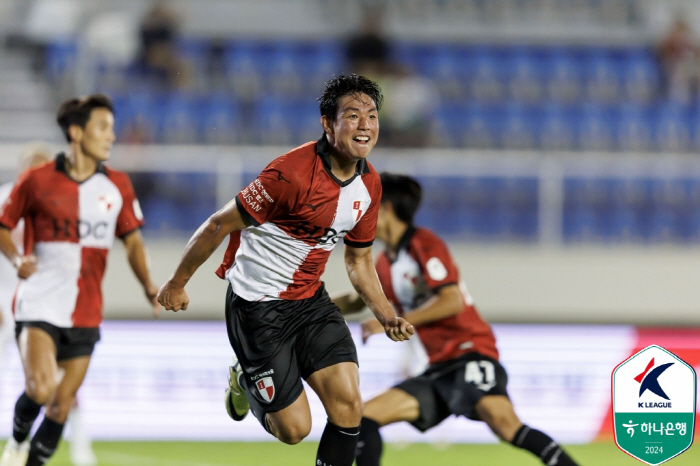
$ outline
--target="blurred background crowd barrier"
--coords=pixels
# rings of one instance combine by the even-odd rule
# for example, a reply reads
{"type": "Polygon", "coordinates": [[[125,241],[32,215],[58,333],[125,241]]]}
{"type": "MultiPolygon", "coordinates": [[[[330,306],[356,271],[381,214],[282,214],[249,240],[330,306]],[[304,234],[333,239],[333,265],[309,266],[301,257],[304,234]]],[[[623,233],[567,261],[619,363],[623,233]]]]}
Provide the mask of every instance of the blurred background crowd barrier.
{"type": "MultiPolygon", "coordinates": [[[[114,99],[118,141],[110,165],[129,171],[146,217],[145,233],[157,258],[155,274],[163,279],[185,240],[209,214],[227,202],[273,158],[321,134],[317,101],[324,81],[334,74],[357,72],[378,80],[385,92],[380,141],[370,159],[377,169],[404,172],[419,178],[426,194],[416,221],[447,238],[487,317],[500,321],[550,321],[694,323],[700,293],[691,281],[700,244],[700,43],[695,33],[700,25],[700,1],[696,0],[292,0],[176,0],[148,2],[132,0],[0,0],[0,182],[14,179],[16,158],[25,142],[41,138],[59,150],[63,141],[53,118],[58,102],[77,94],[104,92],[114,99]]],[[[107,275],[107,316],[134,316],[131,301],[107,275]]],[[[207,317],[221,317],[208,275],[199,285],[207,317]]],[[[342,265],[333,258],[325,276],[330,288],[346,287],[342,265]]],[[[123,264],[113,260],[116,278],[123,264]]]]}

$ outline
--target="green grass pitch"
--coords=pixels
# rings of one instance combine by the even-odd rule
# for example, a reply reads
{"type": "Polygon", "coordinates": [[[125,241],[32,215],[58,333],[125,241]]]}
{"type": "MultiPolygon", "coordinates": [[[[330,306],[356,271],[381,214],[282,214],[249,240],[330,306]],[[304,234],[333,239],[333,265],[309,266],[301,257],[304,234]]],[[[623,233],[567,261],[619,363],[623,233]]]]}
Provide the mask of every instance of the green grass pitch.
{"type": "MultiPolygon", "coordinates": [[[[310,466],[314,464],[317,442],[303,442],[299,445],[289,446],[276,442],[251,443],[231,442],[95,442],[94,447],[100,466],[310,466]]],[[[461,444],[439,445],[418,443],[407,445],[388,444],[385,448],[382,466],[467,466],[541,466],[542,464],[530,454],[505,444],[461,444]]],[[[631,466],[645,464],[628,456],[617,448],[614,443],[597,442],[584,445],[573,445],[565,447],[581,466],[631,466]]],[[[700,464],[700,447],[693,446],[688,450],[665,464],[672,466],[696,466],[700,464]]],[[[62,441],[58,451],[47,466],[72,466],[69,460],[68,445],[62,441]]]]}

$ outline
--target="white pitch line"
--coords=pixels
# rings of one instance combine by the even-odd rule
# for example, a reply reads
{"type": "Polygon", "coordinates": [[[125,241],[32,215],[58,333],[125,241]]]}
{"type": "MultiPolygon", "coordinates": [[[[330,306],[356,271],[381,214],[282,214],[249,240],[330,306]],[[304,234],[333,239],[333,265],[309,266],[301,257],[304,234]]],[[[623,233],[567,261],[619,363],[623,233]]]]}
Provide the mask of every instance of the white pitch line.
{"type": "Polygon", "coordinates": [[[131,466],[134,465],[159,466],[250,466],[237,463],[229,463],[231,462],[221,463],[197,462],[177,460],[167,460],[160,458],[149,456],[124,453],[100,449],[98,456],[98,461],[101,457],[106,460],[131,466]]]}

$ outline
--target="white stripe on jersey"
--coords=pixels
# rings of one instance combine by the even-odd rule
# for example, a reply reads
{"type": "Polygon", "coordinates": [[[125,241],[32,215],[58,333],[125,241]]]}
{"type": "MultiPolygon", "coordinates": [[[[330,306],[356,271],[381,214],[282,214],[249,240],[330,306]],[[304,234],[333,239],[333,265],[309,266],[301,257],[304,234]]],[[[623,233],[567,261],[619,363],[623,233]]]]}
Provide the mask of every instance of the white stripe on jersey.
{"type": "Polygon", "coordinates": [[[37,271],[27,279],[22,281],[17,293],[15,308],[15,319],[19,321],[45,321],[59,327],[73,327],[72,317],[78,294],[78,282],[81,266],[81,247],[78,243],[60,242],[40,242],[35,245],[35,252],[39,259],[37,263],[37,271]]]}
{"type": "Polygon", "coordinates": [[[108,249],[112,247],[118,216],[122,208],[123,200],[120,192],[116,185],[105,175],[101,173],[96,173],[79,186],[79,219],[90,219],[81,225],[80,245],[86,247],[108,249]]]}
{"type": "Polygon", "coordinates": [[[292,237],[271,222],[267,222],[257,227],[249,227],[241,232],[240,245],[236,253],[234,264],[226,273],[226,279],[231,283],[234,293],[248,301],[277,300],[282,292],[292,285],[295,273],[302,267],[306,258],[313,249],[320,249],[330,252],[346,233],[339,233],[345,230],[350,231],[368,210],[371,203],[370,194],[359,175],[349,185],[341,188],[336,207],[336,211],[331,227],[336,232],[332,239],[312,246],[299,239],[292,237]]]}

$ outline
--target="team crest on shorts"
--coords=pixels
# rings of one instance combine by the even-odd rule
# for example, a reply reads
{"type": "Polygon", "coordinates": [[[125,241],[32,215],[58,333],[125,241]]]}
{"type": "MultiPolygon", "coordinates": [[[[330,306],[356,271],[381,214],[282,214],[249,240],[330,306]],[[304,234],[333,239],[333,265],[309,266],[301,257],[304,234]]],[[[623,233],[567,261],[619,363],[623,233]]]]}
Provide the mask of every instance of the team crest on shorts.
{"type": "Polygon", "coordinates": [[[264,377],[256,382],[256,386],[263,400],[267,402],[271,402],[274,397],[275,393],[275,389],[273,381],[271,377],[264,377]]]}

